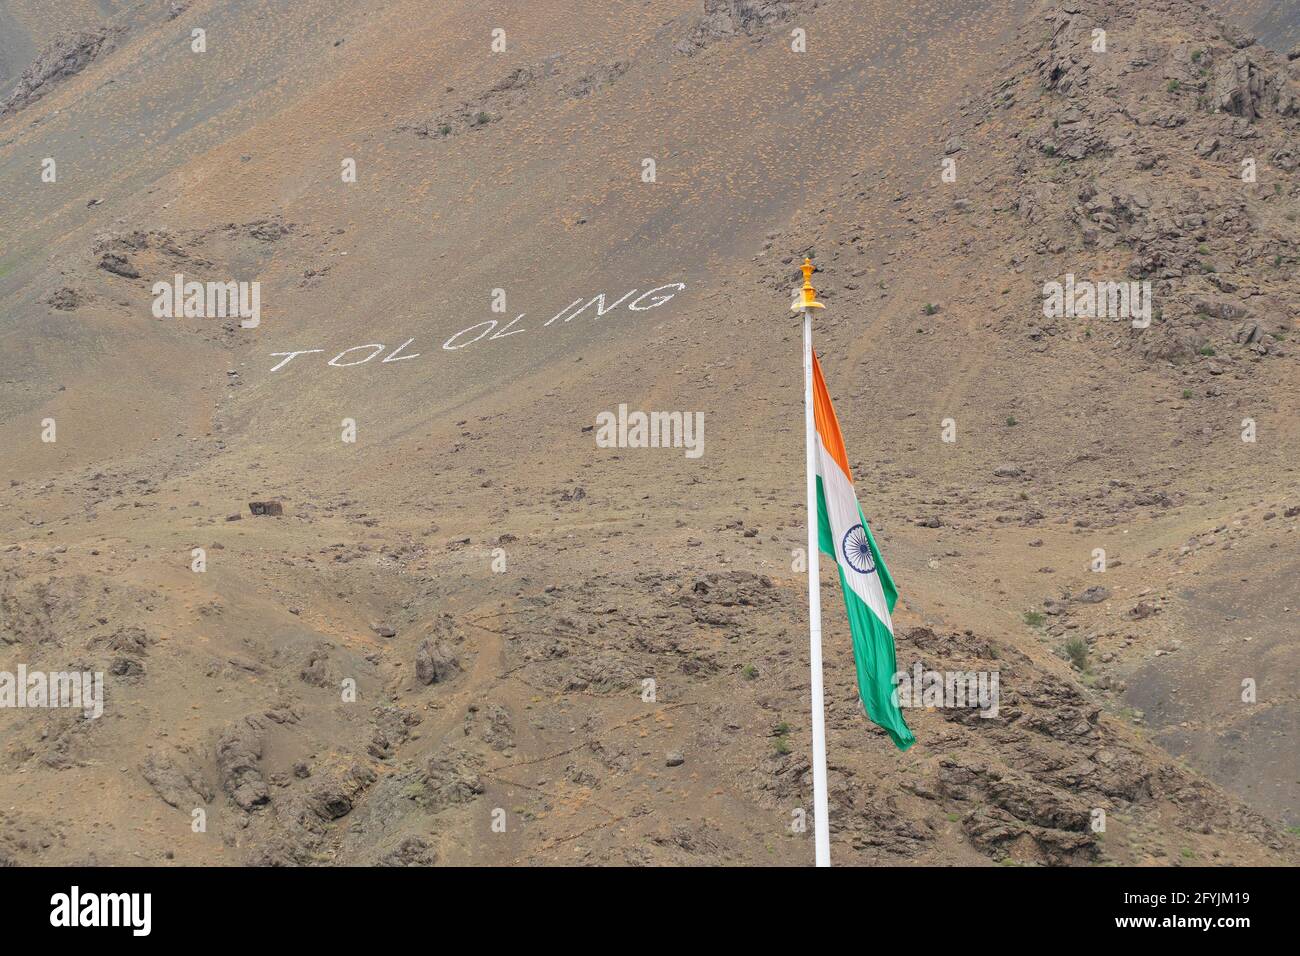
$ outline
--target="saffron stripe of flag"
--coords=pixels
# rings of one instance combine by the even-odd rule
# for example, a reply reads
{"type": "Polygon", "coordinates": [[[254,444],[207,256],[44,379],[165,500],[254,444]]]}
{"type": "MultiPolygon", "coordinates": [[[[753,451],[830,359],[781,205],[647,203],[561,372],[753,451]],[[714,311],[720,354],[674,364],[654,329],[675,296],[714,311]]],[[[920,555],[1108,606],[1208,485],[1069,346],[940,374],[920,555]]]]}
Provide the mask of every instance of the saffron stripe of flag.
{"type": "Polygon", "coordinates": [[[859,694],[868,718],[886,731],[899,750],[906,750],[915,742],[893,694],[896,658],[891,615],[897,600],[897,591],[858,502],[838,421],[823,378],[818,358],[813,352],[814,417],[818,444],[815,456],[820,551],[836,560],[850,627],[859,694]]]}

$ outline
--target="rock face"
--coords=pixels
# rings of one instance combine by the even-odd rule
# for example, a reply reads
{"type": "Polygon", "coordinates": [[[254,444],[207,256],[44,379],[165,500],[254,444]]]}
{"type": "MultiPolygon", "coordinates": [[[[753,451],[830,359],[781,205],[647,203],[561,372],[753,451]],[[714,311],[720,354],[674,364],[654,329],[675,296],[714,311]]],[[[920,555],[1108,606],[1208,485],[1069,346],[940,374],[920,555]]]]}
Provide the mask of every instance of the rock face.
{"type": "Polygon", "coordinates": [[[1216,64],[1213,83],[1211,104],[1212,108],[1253,120],[1258,114],[1258,109],[1264,93],[1265,77],[1244,52],[1216,64]]]}
{"type": "Polygon", "coordinates": [[[1096,838],[1089,830],[1090,808],[1087,802],[1059,789],[994,768],[978,765],[965,765],[957,761],[942,760],[937,787],[940,794],[959,803],[976,800],[978,805],[967,812],[962,821],[963,827],[974,844],[989,855],[1025,858],[1057,865],[1089,861],[1096,853],[1096,838]]]}
{"type": "MultiPolygon", "coordinates": [[[[515,68],[490,86],[452,109],[416,123],[399,126],[399,130],[410,132],[423,139],[443,139],[468,132],[485,130],[520,105],[530,92],[560,73],[558,57],[549,57],[538,63],[515,68]]],[[[589,77],[588,93],[601,83],[594,74],[589,77]]],[[[605,82],[611,82],[623,72],[605,73],[605,82]]]]}
{"type": "Polygon", "coordinates": [[[327,650],[322,647],[311,650],[308,654],[299,673],[299,677],[303,682],[316,687],[328,687],[334,682],[334,676],[329,664],[329,655],[327,650]]]}
{"type": "Polygon", "coordinates": [[[465,735],[470,735],[477,728],[479,737],[494,750],[509,750],[515,746],[515,738],[513,722],[509,711],[499,704],[493,702],[481,707],[476,704],[470,706],[465,725],[465,735]]]}
{"type": "Polygon", "coordinates": [[[58,37],[23,71],[14,90],[0,108],[0,116],[17,112],[46,94],[54,85],[82,71],[95,59],[111,47],[112,33],[106,29],[67,33],[58,37]]]}
{"type": "Polygon", "coordinates": [[[432,756],[426,764],[425,776],[429,795],[430,806],[435,809],[469,802],[484,792],[484,785],[479,775],[482,759],[470,751],[452,751],[432,756]]]}
{"type": "Polygon", "coordinates": [[[570,98],[579,99],[587,96],[611,84],[617,80],[630,69],[631,63],[627,60],[617,60],[585,73],[576,80],[565,85],[563,89],[564,94],[570,98]]]}
{"type": "Polygon", "coordinates": [[[1000,93],[979,111],[987,117],[1009,110],[1031,125],[1015,160],[1023,182],[1016,206],[1042,255],[1069,258],[1069,271],[1079,271],[1089,259],[1102,263],[1114,255],[1128,255],[1127,275],[1112,277],[1149,282],[1154,305],[1149,324],[1125,342],[1147,360],[1185,363],[1226,343],[1244,344],[1256,355],[1274,355],[1300,308],[1300,293],[1282,276],[1299,252],[1294,229],[1277,228],[1268,205],[1285,193],[1269,170],[1291,171],[1297,162],[1297,114],[1300,92],[1280,58],[1232,29],[1203,16],[1172,8],[1160,23],[1120,0],[1054,4],[1047,12],[1052,32],[1035,57],[1037,83],[1064,98],[1047,106],[1000,93]],[[1094,50],[1097,30],[1142,39],[1134,49],[1094,50]],[[1242,319],[1258,327],[1242,330],[1242,319]]]}
{"type": "MultiPolygon", "coordinates": [[[[0,862],[158,862],[173,848],[183,864],[807,864],[811,840],[791,830],[791,811],[812,804],[800,489],[788,479],[800,439],[788,413],[799,403],[790,327],[763,317],[811,251],[833,299],[819,332],[866,512],[904,597],[895,616],[899,669],[998,677],[996,709],[916,705],[906,713],[920,746],[903,756],[864,717],[839,600],[826,595],[828,768],[835,859],[865,865],[1282,862],[1297,858],[1285,832],[1230,809],[1234,800],[1174,765],[1137,712],[1109,691],[1131,663],[1183,635],[1182,660],[1195,639],[1179,584],[1221,577],[1267,580],[1275,601],[1282,577],[1243,559],[1262,525],[1284,559],[1300,498],[1283,474],[1295,318],[1300,118],[1288,111],[1289,84],[1299,70],[1221,29],[1188,0],[889,4],[692,0],[647,23],[641,5],[540,0],[509,54],[438,70],[442,50],[403,37],[391,58],[386,23],[348,17],[346,50],[330,47],[338,0],[227,5],[229,27],[254,38],[275,6],[275,27],[324,10],[301,49],[221,43],[222,70],[171,69],[192,16],[161,28],[162,0],[130,7],[140,63],[97,62],[1,126],[28,158],[58,155],[68,189],[25,186],[22,222],[50,250],[0,261],[0,315],[31,323],[0,392],[26,438],[6,449],[0,483],[0,648],[30,666],[82,661],[107,673],[104,720],[0,709],[0,862]],[[418,289],[440,300],[422,230],[380,228],[432,213],[438,273],[453,274],[457,245],[498,268],[528,335],[489,332],[490,359],[405,339],[405,290],[384,277],[421,276],[418,289]],[[639,395],[704,406],[727,430],[732,455],[624,454],[595,446],[590,411],[639,395]],[[149,282],[171,278],[272,280],[286,317],[255,337],[213,323],[149,317],[149,282]],[[1150,280],[1159,312],[1148,329],[1044,318],[1039,291],[1048,276],[1150,280]],[[602,320],[624,283],[669,282],[709,248],[714,275],[662,310],[602,320]],[[330,183],[312,139],[362,149],[360,188],[330,183]],[[338,415],[360,414],[375,441],[329,455],[338,415]],[[1213,511],[1230,528],[1178,556],[1181,527],[1213,511]],[[269,523],[230,513],[284,489],[289,516],[269,523]],[[664,182],[637,186],[631,143],[656,147],[664,182]],[[70,456],[33,440],[47,404],[71,439],[70,456]],[[1198,440],[1261,412],[1262,443],[1198,440]],[[190,812],[208,804],[209,837],[175,841],[190,812]],[[571,323],[557,317],[570,296],[606,292],[571,323]],[[322,348],[271,374],[274,348],[322,348]],[[210,548],[210,574],[185,570],[187,548],[210,548]],[[334,67],[375,86],[339,95],[334,67]],[[952,414],[960,442],[935,441],[934,426],[952,414]],[[793,27],[808,27],[808,57],[791,54],[793,27]],[[549,269],[562,245],[582,269],[549,269]],[[1106,547],[1106,573],[1089,570],[1088,553],[1106,547]],[[547,274],[562,276],[528,290],[543,253],[547,274]],[[494,544],[509,554],[509,572],[487,562],[494,544]],[[1258,183],[1243,182],[1242,161],[1256,159],[1258,183]],[[499,807],[509,836],[488,836],[499,807]]],[[[1213,604],[1208,641],[1252,633],[1213,604]]],[[[1216,724],[1227,748],[1263,740],[1250,724],[1216,724]]]]}
{"type": "Polygon", "coordinates": [[[704,0],[702,16],[697,19],[689,36],[678,42],[674,49],[680,54],[691,55],[714,42],[742,35],[755,36],[788,21],[799,12],[815,10],[819,0],[704,0]]]}
{"type": "Polygon", "coordinates": [[[132,279],[139,278],[141,274],[134,264],[126,256],[116,253],[107,253],[100,258],[99,268],[118,276],[132,279]]]}
{"type": "Polygon", "coordinates": [[[351,812],[355,802],[376,779],[376,773],[361,763],[356,763],[344,771],[335,771],[327,774],[313,786],[308,798],[312,809],[322,821],[331,821],[339,819],[351,812]]]}
{"type": "Polygon", "coordinates": [[[216,747],[216,759],[223,790],[241,810],[250,811],[269,802],[270,794],[260,767],[263,748],[263,726],[258,718],[248,717],[231,725],[219,736],[216,747]]]}
{"type": "MultiPolygon", "coordinates": [[[[1241,34],[1242,40],[1256,34],[1260,42],[1279,53],[1292,52],[1291,60],[1300,58],[1300,14],[1300,8],[1291,0],[1208,0],[1208,5],[1221,14],[1229,21],[1249,30],[1251,34],[1241,34]]],[[[1235,31],[1237,27],[1225,25],[1225,33],[1235,31]]]]}
{"type": "Polygon", "coordinates": [[[402,839],[397,846],[381,855],[375,865],[386,867],[425,867],[434,865],[437,861],[437,853],[424,838],[417,836],[409,836],[402,839]]]}
{"type": "Polygon", "coordinates": [[[66,287],[54,291],[46,301],[53,308],[60,311],[75,311],[91,299],[89,295],[74,288],[66,287]]]}
{"type": "Polygon", "coordinates": [[[142,775],[163,801],[175,808],[188,810],[211,801],[213,794],[212,789],[185,756],[174,751],[153,751],[146,758],[141,768],[142,775]]]}
{"type": "Polygon", "coordinates": [[[460,671],[459,662],[449,646],[442,642],[431,639],[424,639],[418,647],[415,662],[416,678],[425,685],[447,682],[460,671]]]}

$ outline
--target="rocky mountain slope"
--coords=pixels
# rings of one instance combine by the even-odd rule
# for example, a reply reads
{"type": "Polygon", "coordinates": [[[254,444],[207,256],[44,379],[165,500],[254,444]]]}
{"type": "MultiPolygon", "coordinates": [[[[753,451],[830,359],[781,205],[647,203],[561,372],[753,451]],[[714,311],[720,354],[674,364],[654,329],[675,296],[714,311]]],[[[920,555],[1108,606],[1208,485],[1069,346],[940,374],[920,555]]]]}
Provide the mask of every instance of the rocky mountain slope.
{"type": "Polygon", "coordinates": [[[665,0],[651,4],[217,4],[198,1],[83,14],[13,65],[0,130],[0,199],[9,216],[0,255],[0,500],[0,668],[103,671],[105,714],[1,709],[0,853],[9,863],[809,864],[808,724],[799,341],[788,298],[802,255],[814,256],[826,309],[817,336],[863,503],[903,596],[896,617],[899,667],[999,673],[998,716],[942,707],[907,711],[919,744],[902,755],[860,714],[847,633],[827,574],[827,692],[833,855],[841,864],[1295,864],[1296,699],[1297,367],[1298,68],[1193,2],[1104,0],[851,3],[846,0],[665,0]],[[155,317],[151,285],[179,273],[201,281],[260,280],[262,320],[155,317]],[[597,447],[592,424],[617,406],[704,413],[704,451],[597,447]],[[1045,316],[1045,285],[1066,277],[1151,283],[1152,323],[1045,316]],[[58,182],[40,181],[43,158],[58,160],[58,182]]]}
{"type": "Polygon", "coordinates": [[[1257,36],[1259,40],[1278,52],[1287,53],[1294,52],[1300,42],[1300,8],[1287,0],[1214,0],[1213,8],[1228,19],[1257,36]]]}

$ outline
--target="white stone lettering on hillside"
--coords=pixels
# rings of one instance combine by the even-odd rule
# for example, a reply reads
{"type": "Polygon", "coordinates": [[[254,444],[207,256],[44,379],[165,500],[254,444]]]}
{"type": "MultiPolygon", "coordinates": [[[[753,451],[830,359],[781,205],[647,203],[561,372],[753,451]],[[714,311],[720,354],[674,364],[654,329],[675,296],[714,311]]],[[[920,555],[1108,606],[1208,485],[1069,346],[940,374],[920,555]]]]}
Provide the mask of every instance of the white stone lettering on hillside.
{"type": "MultiPolygon", "coordinates": [[[[542,331],[552,327],[561,327],[580,317],[595,320],[613,313],[621,306],[631,312],[645,312],[665,305],[687,288],[684,282],[673,282],[653,287],[641,293],[636,287],[611,302],[603,291],[589,298],[578,298],[533,331],[542,331]]],[[[280,360],[269,370],[275,373],[287,367],[299,356],[324,353],[335,356],[324,363],[326,367],[345,368],[366,365],[389,348],[385,343],[373,342],[336,349],[311,348],[274,352],[269,355],[280,360]]],[[[456,332],[446,339],[438,352],[458,352],[471,347],[485,347],[485,343],[528,332],[528,328],[519,324],[528,313],[521,313],[505,325],[494,319],[480,321],[456,332]]],[[[375,365],[419,359],[421,352],[406,352],[416,341],[414,337],[407,337],[375,365]]]]}

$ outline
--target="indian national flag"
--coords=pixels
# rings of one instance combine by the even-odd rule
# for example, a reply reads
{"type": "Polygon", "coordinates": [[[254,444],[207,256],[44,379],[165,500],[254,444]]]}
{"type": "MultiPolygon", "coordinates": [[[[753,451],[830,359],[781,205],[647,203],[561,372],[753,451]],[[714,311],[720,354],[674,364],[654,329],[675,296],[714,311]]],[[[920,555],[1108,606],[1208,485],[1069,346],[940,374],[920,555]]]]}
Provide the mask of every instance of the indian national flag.
{"type": "Polygon", "coordinates": [[[891,614],[897,599],[896,587],[882,559],[857,500],[839,425],[814,351],[813,358],[813,398],[817,443],[815,457],[820,551],[836,559],[850,626],[859,692],[868,717],[886,731],[899,750],[907,750],[915,741],[893,696],[896,663],[891,614]]]}

